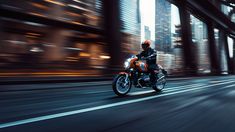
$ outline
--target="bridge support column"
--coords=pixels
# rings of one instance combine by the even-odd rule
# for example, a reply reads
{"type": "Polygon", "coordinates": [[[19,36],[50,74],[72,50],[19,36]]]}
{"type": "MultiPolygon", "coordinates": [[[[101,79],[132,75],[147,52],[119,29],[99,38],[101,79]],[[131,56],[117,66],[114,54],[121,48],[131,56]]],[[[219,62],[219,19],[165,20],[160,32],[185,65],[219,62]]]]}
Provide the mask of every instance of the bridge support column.
{"type": "Polygon", "coordinates": [[[220,61],[219,56],[219,52],[218,52],[219,50],[216,45],[214,31],[214,27],[212,22],[208,23],[207,22],[208,36],[209,52],[210,54],[211,69],[211,73],[217,75],[221,73],[220,61]]]}
{"type": "Polygon", "coordinates": [[[186,5],[184,0],[181,0],[179,4],[179,11],[181,24],[182,36],[183,47],[184,55],[183,53],[184,57],[185,70],[186,74],[195,75],[197,74],[197,65],[195,57],[195,54],[192,47],[192,35],[190,21],[190,15],[188,11],[186,9],[186,5]]]}

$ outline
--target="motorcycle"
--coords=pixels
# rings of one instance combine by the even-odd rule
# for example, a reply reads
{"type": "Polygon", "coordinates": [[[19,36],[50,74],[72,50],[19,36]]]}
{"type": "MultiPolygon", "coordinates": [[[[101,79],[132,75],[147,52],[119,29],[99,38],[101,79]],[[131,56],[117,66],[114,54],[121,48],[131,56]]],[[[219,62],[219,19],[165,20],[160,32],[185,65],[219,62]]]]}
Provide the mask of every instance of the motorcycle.
{"type": "Polygon", "coordinates": [[[144,88],[151,87],[157,92],[159,92],[163,90],[165,86],[166,82],[167,71],[165,70],[164,69],[162,66],[158,65],[158,70],[156,70],[154,71],[156,79],[152,84],[150,77],[150,72],[148,72],[148,66],[144,60],[146,60],[148,57],[138,60],[139,59],[135,56],[131,56],[133,57],[127,59],[124,64],[125,71],[123,72],[121,72],[117,75],[116,76],[113,81],[112,86],[114,93],[119,96],[124,96],[129,93],[133,83],[135,88],[144,88]]]}

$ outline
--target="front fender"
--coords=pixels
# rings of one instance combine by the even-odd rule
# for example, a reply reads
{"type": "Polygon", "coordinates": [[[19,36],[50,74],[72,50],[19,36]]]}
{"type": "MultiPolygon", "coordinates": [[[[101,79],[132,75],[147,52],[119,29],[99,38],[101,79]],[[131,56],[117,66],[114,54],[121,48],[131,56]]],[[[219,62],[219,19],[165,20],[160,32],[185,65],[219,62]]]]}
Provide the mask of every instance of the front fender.
{"type": "Polygon", "coordinates": [[[130,80],[130,88],[132,86],[132,82],[131,73],[125,72],[119,72],[119,74],[118,74],[114,77],[112,85],[113,85],[114,88],[115,86],[115,84],[117,80],[120,76],[127,76],[130,80]]]}
{"type": "Polygon", "coordinates": [[[126,75],[131,76],[131,73],[125,72],[119,72],[119,75],[125,75],[128,74],[126,75]]]}

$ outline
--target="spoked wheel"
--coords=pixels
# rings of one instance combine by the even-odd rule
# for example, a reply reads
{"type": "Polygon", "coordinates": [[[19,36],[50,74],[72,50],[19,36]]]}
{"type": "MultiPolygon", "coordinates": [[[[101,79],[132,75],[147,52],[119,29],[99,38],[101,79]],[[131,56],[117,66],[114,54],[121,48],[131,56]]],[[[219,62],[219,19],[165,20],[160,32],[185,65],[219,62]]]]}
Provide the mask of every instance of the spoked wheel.
{"type": "Polygon", "coordinates": [[[112,85],[113,89],[113,90],[115,93],[116,94],[119,96],[123,96],[125,95],[130,91],[131,87],[131,82],[129,77],[127,75],[127,79],[126,80],[126,75],[118,75],[114,80],[112,85]]]}
{"type": "Polygon", "coordinates": [[[166,79],[165,75],[160,75],[160,77],[156,82],[154,86],[152,87],[156,92],[160,92],[161,91],[164,89],[166,83],[166,79]]]}

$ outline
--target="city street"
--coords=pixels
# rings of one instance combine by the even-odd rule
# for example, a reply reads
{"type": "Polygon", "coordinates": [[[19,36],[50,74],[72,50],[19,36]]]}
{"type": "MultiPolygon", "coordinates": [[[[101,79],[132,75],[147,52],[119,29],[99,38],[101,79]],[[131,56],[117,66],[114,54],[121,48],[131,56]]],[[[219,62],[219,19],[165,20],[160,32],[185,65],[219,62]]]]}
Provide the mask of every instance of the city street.
{"type": "Polygon", "coordinates": [[[1,0],[0,7],[0,132],[235,132],[235,23],[235,0],[23,0],[16,2],[12,0],[1,0]],[[131,81],[139,87],[152,85],[156,77],[159,80],[155,88],[130,88],[131,81]],[[112,80],[116,74],[121,74],[114,82],[118,84],[113,90],[112,80]],[[165,76],[167,81],[165,88],[161,91],[161,84],[165,84],[165,76]],[[126,96],[122,97],[117,96],[130,92],[126,96]]]}
{"type": "Polygon", "coordinates": [[[165,88],[161,93],[155,93],[151,88],[143,89],[139,89],[133,88],[127,97],[117,97],[112,90],[111,81],[93,83],[82,85],[79,83],[65,83],[41,84],[1,85],[0,100],[0,132],[15,132],[19,131],[26,132],[67,132],[71,131],[78,132],[142,132],[206,132],[235,132],[235,126],[234,124],[235,120],[235,76],[213,76],[209,77],[201,77],[170,79],[165,88]]]}

